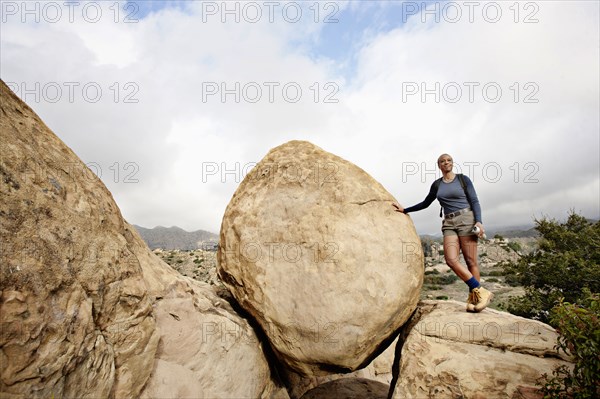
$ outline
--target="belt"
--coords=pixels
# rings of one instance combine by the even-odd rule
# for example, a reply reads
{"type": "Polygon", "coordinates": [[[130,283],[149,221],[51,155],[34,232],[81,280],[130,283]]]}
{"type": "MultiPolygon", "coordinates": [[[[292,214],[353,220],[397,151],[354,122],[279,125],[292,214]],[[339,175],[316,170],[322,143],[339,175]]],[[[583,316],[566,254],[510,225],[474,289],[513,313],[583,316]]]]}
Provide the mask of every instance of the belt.
{"type": "Polygon", "coordinates": [[[472,210],[469,208],[465,208],[451,213],[445,214],[444,219],[448,219],[453,218],[460,215],[468,212],[472,210]]]}

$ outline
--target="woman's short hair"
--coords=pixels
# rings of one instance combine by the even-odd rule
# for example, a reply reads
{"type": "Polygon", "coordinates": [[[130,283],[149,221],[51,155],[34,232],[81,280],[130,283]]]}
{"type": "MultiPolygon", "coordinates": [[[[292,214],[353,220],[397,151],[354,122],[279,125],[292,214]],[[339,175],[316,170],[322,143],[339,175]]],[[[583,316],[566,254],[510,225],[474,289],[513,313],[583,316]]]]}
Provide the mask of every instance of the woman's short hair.
{"type": "Polygon", "coordinates": [[[437,162],[439,164],[442,157],[446,156],[450,157],[451,161],[452,159],[452,158],[449,154],[445,153],[443,154],[442,154],[438,157],[437,162]]]}

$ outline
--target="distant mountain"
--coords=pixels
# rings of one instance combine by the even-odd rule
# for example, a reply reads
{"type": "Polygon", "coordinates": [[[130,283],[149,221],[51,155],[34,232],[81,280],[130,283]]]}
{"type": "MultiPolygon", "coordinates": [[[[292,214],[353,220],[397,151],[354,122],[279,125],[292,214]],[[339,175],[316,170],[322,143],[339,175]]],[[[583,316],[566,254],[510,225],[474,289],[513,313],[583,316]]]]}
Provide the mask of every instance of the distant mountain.
{"type": "Polygon", "coordinates": [[[496,229],[487,229],[487,236],[491,238],[497,234],[505,238],[511,238],[534,237],[539,237],[540,235],[538,231],[533,226],[529,225],[530,226],[524,226],[506,227],[495,230],[496,229]]]}
{"type": "Polygon", "coordinates": [[[421,241],[428,242],[442,242],[442,237],[441,232],[439,235],[435,235],[425,234],[419,236],[421,240],[421,241]]]}
{"type": "MultiPolygon", "coordinates": [[[[533,224],[528,225],[514,226],[507,227],[503,227],[498,229],[487,229],[487,237],[492,237],[496,234],[498,234],[505,238],[537,237],[541,236],[537,230],[536,230],[533,224]]],[[[594,219],[586,218],[587,221],[591,223],[597,223],[599,219],[594,219]]],[[[563,224],[566,220],[558,220],[563,224]]]]}
{"type": "Polygon", "coordinates": [[[188,232],[178,227],[174,226],[168,228],[160,226],[150,229],[135,225],[134,226],[137,230],[150,249],[154,249],[159,248],[169,250],[177,249],[182,250],[192,250],[202,248],[200,243],[207,242],[218,242],[219,236],[216,234],[202,230],[188,232]]]}

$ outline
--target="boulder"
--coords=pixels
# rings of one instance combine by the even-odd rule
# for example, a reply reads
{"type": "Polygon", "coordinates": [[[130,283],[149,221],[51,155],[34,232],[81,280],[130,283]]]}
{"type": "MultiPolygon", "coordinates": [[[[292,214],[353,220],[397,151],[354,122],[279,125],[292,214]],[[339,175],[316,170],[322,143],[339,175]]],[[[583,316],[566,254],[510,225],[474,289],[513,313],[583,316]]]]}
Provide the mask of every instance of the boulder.
{"type": "Polygon", "coordinates": [[[2,244],[0,257],[0,396],[14,398],[51,397],[104,398],[138,397],[157,393],[189,395],[196,397],[266,397],[281,391],[272,378],[262,346],[248,323],[212,292],[210,286],[195,283],[181,276],[150,252],[136,231],[125,221],[107,188],[64,143],[42,122],[38,116],[0,81],[0,219],[0,237],[2,244]],[[175,372],[183,379],[173,378],[175,372]]]}
{"type": "Polygon", "coordinates": [[[290,397],[294,399],[302,397],[306,392],[316,387],[332,381],[345,378],[364,379],[377,382],[385,385],[388,390],[393,379],[393,367],[398,340],[397,336],[390,345],[385,348],[382,353],[378,355],[365,367],[350,373],[342,374],[337,373],[324,375],[317,375],[305,376],[288,369],[283,372],[287,384],[290,397]]]}
{"type": "Polygon", "coordinates": [[[462,302],[451,301],[423,301],[409,323],[403,328],[395,368],[400,372],[395,376],[393,398],[403,399],[418,398],[511,398],[530,397],[536,390],[536,381],[545,373],[551,374],[555,367],[563,364],[572,365],[568,356],[555,350],[558,335],[553,328],[541,322],[523,318],[488,308],[480,313],[466,313],[462,302]]]}
{"type": "Polygon", "coordinates": [[[161,340],[156,355],[152,373],[140,397],[145,398],[188,398],[192,399],[205,398],[289,398],[286,389],[271,380],[271,371],[262,350],[262,345],[252,328],[245,319],[239,317],[227,302],[214,294],[213,288],[205,284],[189,279],[185,283],[178,281],[155,305],[154,313],[161,340]]]}
{"type": "Polygon", "coordinates": [[[240,305],[255,318],[268,337],[276,353],[288,366],[305,375],[352,371],[367,364],[381,342],[392,335],[410,316],[417,304],[423,279],[423,256],[419,238],[409,216],[394,211],[391,205],[396,200],[380,184],[359,167],[308,142],[292,141],[272,149],[244,178],[227,207],[222,222],[218,255],[218,274],[240,305]]]}
{"type": "Polygon", "coordinates": [[[385,399],[387,398],[389,386],[377,381],[361,378],[347,378],[343,379],[327,382],[312,389],[305,394],[301,399],[385,399]]]}

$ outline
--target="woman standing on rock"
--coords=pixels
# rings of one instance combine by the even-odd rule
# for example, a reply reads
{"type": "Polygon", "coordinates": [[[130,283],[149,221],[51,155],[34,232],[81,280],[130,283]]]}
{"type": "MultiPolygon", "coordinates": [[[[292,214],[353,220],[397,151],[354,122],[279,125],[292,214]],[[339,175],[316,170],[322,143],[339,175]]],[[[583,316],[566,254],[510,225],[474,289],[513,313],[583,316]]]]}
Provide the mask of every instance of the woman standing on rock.
{"type": "Polygon", "coordinates": [[[444,217],[442,226],[444,255],[447,264],[468,286],[470,291],[467,301],[467,312],[480,312],[489,304],[494,294],[479,285],[480,275],[477,259],[477,247],[478,237],[483,237],[485,232],[481,217],[481,208],[473,184],[467,176],[453,173],[453,161],[451,156],[447,154],[442,154],[437,161],[443,176],[432,184],[430,191],[425,200],[418,204],[408,208],[404,208],[400,205],[394,203],[395,210],[406,214],[427,208],[437,198],[444,210],[444,217]],[[462,266],[459,260],[459,251],[462,251],[467,267],[462,266]],[[474,232],[474,227],[478,227],[478,233],[474,232]]]}

